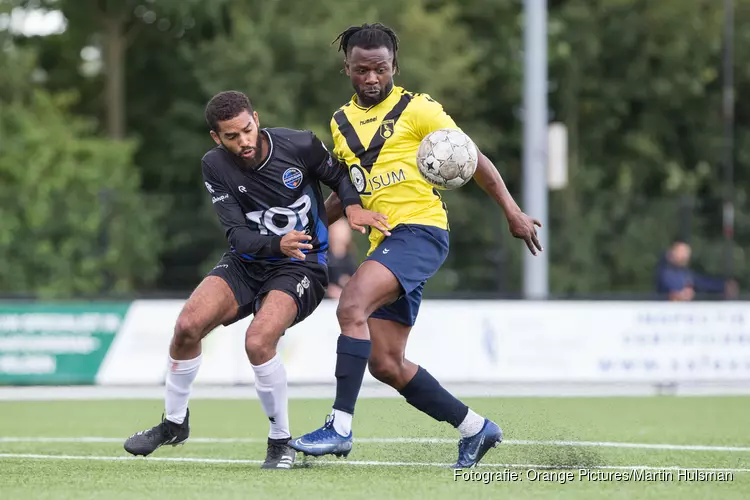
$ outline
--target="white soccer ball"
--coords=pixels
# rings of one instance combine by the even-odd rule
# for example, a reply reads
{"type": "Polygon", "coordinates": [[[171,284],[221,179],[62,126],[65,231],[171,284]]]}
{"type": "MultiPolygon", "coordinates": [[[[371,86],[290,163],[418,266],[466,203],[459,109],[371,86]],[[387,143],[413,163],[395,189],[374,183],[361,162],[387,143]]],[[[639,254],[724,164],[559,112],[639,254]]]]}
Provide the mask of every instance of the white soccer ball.
{"type": "Polygon", "coordinates": [[[457,129],[439,129],[428,134],[420,143],[417,154],[417,165],[420,173],[425,180],[437,188],[449,190],[458,188],[466,184],[473,176],[476,170],[478,159],[477,148],[469,136],[457,129]]]}

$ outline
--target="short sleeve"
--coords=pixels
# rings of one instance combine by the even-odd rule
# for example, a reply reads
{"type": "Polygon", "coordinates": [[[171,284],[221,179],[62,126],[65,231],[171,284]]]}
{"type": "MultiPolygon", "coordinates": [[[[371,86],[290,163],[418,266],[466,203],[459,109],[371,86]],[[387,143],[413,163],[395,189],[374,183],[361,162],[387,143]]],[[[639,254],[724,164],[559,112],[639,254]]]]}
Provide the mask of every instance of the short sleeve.
{"type": "Polygon", "coordinates": [[[419,140],[423,138],[433,131],[445,128],[459,129],[455,122],[448,113],[444,110],[442,105],[426,94],[420,94],[415,97],[415,101],[412,103],[417,108],[412,115],[412,127],[419,140]]]}

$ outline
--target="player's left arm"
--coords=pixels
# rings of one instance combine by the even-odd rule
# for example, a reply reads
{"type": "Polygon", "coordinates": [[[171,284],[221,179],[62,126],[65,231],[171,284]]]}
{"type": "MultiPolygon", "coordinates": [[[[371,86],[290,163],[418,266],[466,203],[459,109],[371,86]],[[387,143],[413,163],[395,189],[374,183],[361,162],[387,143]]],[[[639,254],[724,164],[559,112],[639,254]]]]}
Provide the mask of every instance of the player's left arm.
{"type": "Polygon", "coordinates": [[[537,251],[543,250],[537,235],[536,226],[541,227],[541,222],[529,216],[522,211],[509,192],[499,172],[492,162],[481,152],[477,149],[478,157],[477,169],[473,177],[477,184],[500,205],[506,216],[511,234],[515,237],[524,240],[532,254],[537,255],[537,251]]]}
{"type": "MultiPolygon", "coordinates": [[[[312,133],[312,143],[306,161],[308,170],[318,179],[332,189],[337,196],[337,200],[341,205],[351,228],[365,234],[366,230],[365,226],[372,226],[389,236],[390,234],[386,216],[379,213],[363,209],[360,196],[349,177],[347,167],[332,155],[318,138],[312,133]]],[[[329,202],[337,203],[329,198],[326,202],[326,211],[328,214],[329,202]]]]}
{"type": "MultiPolygon", "coordinates": [[[[515,237],[524,240],[532,254],[536,255],[543,248],[538,240],[535,226],[541,227],[541,223],[525,214],[517,204],[509,192],[499,172],[492,162],[477,148],[478,158],[478,165],[473,178],[481,188],[497,202],[503,210],[506,216],[511,234],[515,237]]],[[[417,114],[419,122],[414,126],[420,141],[428,134],[438,129],[447,128],[460,129],[452,118],[445,111],[442,106],[427,95],[420,95],[419,99],[420,113],[417,114]]]]}

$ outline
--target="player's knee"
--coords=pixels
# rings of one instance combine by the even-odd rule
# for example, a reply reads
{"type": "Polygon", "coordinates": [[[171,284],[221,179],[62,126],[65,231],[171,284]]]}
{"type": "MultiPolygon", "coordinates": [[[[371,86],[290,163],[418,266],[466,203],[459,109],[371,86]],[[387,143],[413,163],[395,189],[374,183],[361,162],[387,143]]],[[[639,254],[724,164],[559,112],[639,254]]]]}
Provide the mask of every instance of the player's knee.
{"type": "Polygon", "coordinates": [[[245,345],[246,352],[251,364],[256,365],[256,366],[264,363],[272,358],[275,354],[275,345],[271,340],[271,335],[264,335],[260,332],[255,332],[251,330],[246,334],[245,345]]]}
{"type": "Polygon", "coordinates": [[[174,343],[177,348],[188,347],[193,346],[199,343],[204,335],[204,327],[198,319],[194,315],[186,314],[181,314],[176,321],[174,333],[174,343]]]}
{"type": "Polygon", "coordinates": [[[343,295],[339,301],[336,312],[338,321],[341,326],[361,326],[365,324],[367,319],[364,308],[360,306],[358,302],[350,299],[349,299],[343,295]]]}
{"type": "Polygon", "coordinates": [[[372,376],[377,380],[390,386],[398,380],[400,372],[400,363],[396,360],[389,357],[371,357],[368,362],[368,369],[372,376]]]}

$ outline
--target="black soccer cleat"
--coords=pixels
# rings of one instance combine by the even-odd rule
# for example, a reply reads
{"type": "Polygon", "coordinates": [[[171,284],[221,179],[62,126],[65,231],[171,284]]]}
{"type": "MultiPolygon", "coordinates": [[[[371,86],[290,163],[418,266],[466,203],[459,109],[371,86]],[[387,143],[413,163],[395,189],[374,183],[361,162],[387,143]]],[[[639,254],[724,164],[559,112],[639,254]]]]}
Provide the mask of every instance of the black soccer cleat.
{"type": "Polygon", "coordinates": [[[129,453],[136,456],[148,456],[161,446],[168,445],[176,446],[184,443],[188,439],[190,430],[189,423],[189,409],[182,424],[176,424],[165,419],[163,414],[161,423],[152,428],[137,433],[128,438],[124,444],[124,449],[129,453]]]}
{"type": "Polygon", "coordinates": [[[269,438],[266,458],[261,467],[263,469],[291,469],[296,459],[296,451],[287,444],[290,439],[273,439],[269,438]]]}

